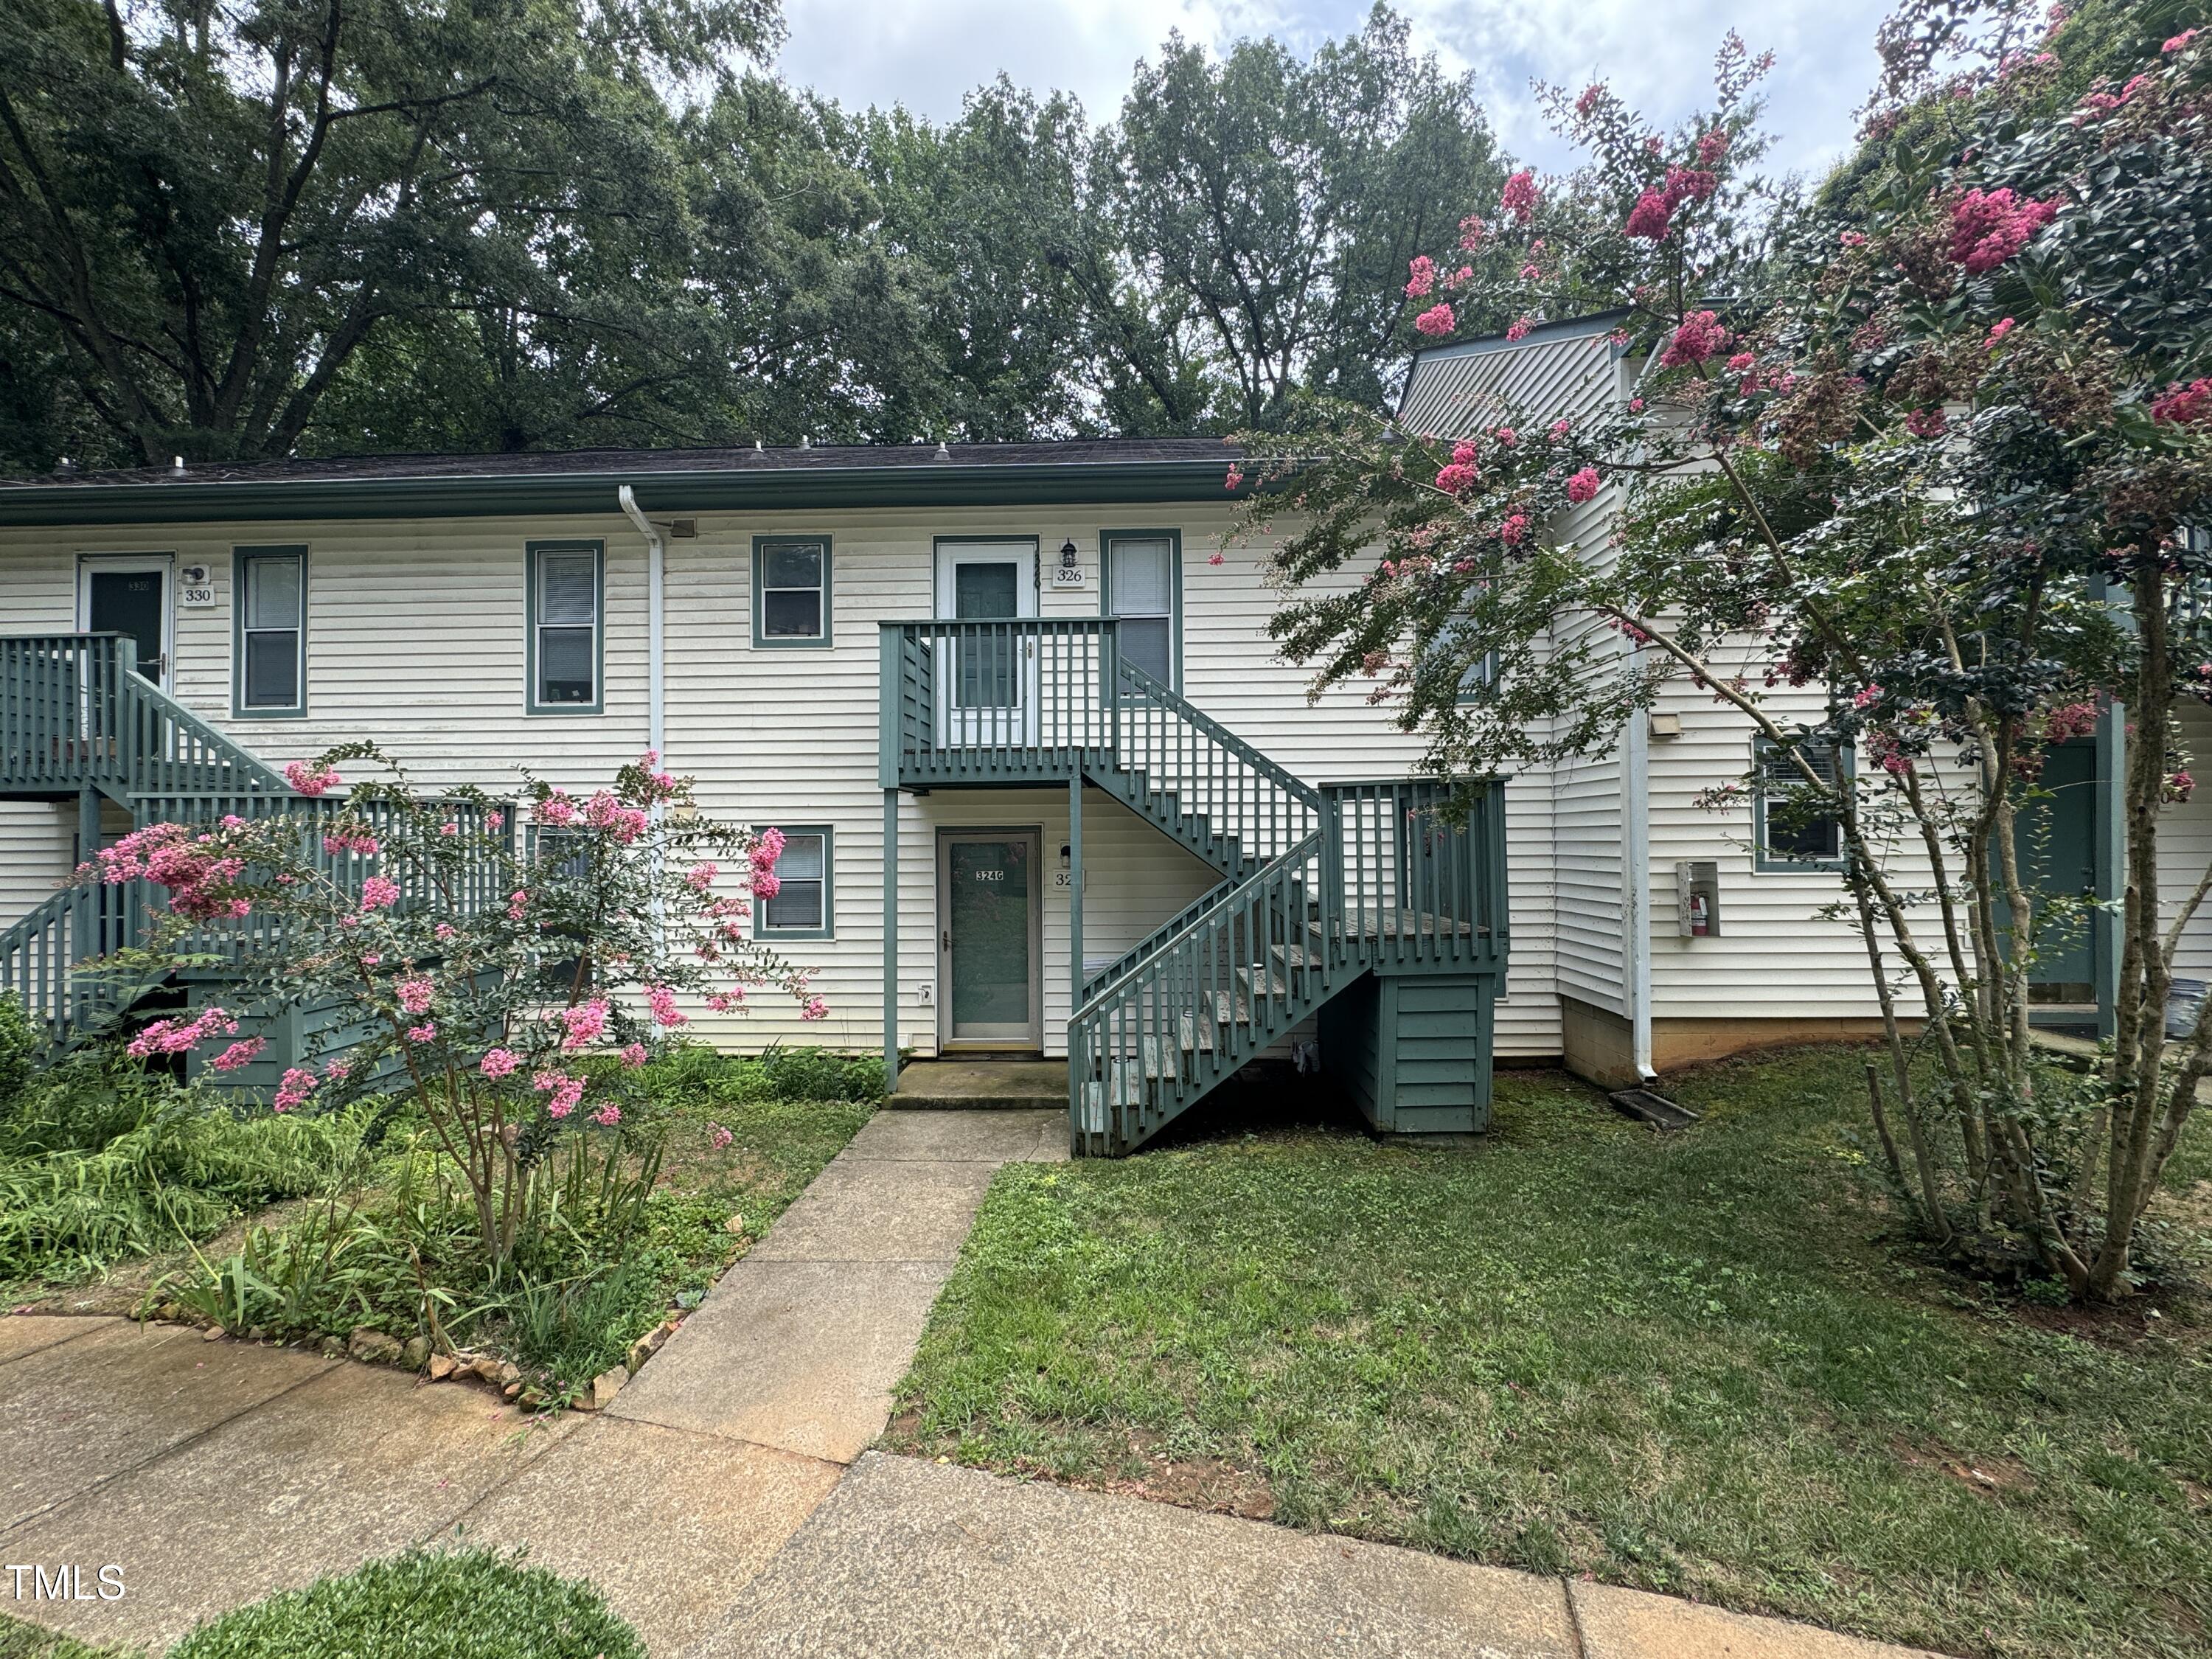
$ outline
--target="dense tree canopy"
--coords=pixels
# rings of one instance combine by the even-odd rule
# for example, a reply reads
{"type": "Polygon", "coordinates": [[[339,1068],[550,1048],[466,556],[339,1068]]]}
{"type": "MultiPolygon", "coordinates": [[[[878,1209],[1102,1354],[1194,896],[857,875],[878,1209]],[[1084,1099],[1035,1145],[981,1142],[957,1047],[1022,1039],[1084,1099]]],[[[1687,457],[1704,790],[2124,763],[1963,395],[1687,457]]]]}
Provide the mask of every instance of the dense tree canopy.
{"type": "Polygon", "coordinates": [[[1098,124],[1067,95],[985,85],[944,124],[898,110],[853,112],[773,79],[757,66],[780,29],[774,0],[25,0],[0,12],[0,468],[394,449],[500,449],[665,443],[1187,433],[1280,423],[1305,392],[1380,401],[1415,337],[1389,276],[1440,234],[1436,203],[1497,188],[1505,170],[1470,85],[1410,49],[1405,21],[1379,5],[1361,29],[1301,60],[1272,40],[1242,41],[1218,59],[1174,36],[1138,72],[1116,119],[1098,124]]]}

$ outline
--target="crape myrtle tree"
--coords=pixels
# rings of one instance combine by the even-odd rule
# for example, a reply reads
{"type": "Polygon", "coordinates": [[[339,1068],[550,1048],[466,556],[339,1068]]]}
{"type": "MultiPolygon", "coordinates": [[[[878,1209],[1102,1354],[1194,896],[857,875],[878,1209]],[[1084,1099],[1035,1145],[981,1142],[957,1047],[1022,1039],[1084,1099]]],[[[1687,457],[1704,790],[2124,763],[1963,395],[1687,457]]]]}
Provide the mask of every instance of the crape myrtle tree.
{"type": "Polygon", "coordinates": [[[265,1015],[299,1007],[334,1011],[346,1046],[306,1054],[283,1073],[273,1109],[330,1111],[369,1097],[381,1102],[378,1121],[411,1107],[470,1196],[487,1267],[496,1279],[512,1258],[528,1211],[529,1180],[565,1137],[617,1134],[639,1107],[638,1071],[689,1022],[684,1000],[728,1013],[763,986],[795,998],[810,1021],[828,1012],[800,970],[750,938],[750,901],[775,896],[781,835],[708,819],[694,807],[689,781],[666,774],[651,752],[584,799],[532,780],[528,791],[535,834],[518,849],[500,804],[476,788],[425,795],[370,744],[353,744],[285,769],[296,791],[319,799],[341,781],[336,766],[365,760],[385,767],[322,812],[145,826],[103,851],[77,873],[81,883],[151,880],[165,890],[168,907],[149,951],[227,962],[232,1003],[151,1022],[129,1040],[134,1056],[202,1054],[215,1074],[234,1073],[258,1060],[267,1039],[240,1034],[241,1012],[265,1015]]]}
{"type": "MultiPolygon", "coordinates": [[[[1259,444],[1249,528],[1296,513],[1276,560],[1290,597],[1272,623],[1288,655],[1316,665],[1316,689],[1367,676],[1445,775],[1472,776],[1599,747],[1668,680],[1686,680],[1748,720],[1782,771],[1772,820],[1835,819],[1844,843],[1838,913],[1862,932],[1889,1037],[1887,1078],[1869,1072],[1874,1127],[1899,1202],[1935,1241],[1979,1262],[2026,1261],[2087,1299],[2128,1292],[2144,1213],[2212,1061],[2212,1002],[2172,1038],[2166,1018],[2179,934],[2212,884],[2212,872],[2182,872],[2195,896],[2160,912],[2160,827],[2193,786],[2174,717],[2212,684],[2202,599],[2211,559],[2191,534],[2212,492],[2212,36],[2155,40],[2128,76],[2060,97],[2065,38],[1960,4],[1905,13],[1883,36],[1893,76],[1869,114],[1869,148],[1847,207],[1795,203],[1751,179],[1753,64],[1732,40],[1721,54],[1717,106],[1670,133],[1650,131],[1601,85],[1551,105],[1593,161],[1571,180],[1518,174],[1468,217],[1461,241],[1512,232],[1525,252],[1521,332],[1563,287],[1616,295],[1622,346],[1643,363],[1632,398],[1588,418],[1540,426],[1504,404],[1470,406],[1449,438],[1402,430],[1386,416],[1332,409],[1316,433],[1259,444]],[[2124,709],[2126,896],[2118,907],[2118,1034],[2093,1079],[2062,1085],[2033,1065],[2028,990],[2038,954],[2092,902],[2038,880],[2032,830],[2051,745],[2087,734],[2109,708],[2124,709]],[[1570,540],[1576,510],[1615,486],[1627,499],[1601,542],[1570,540]],[[1561,232],[1547,220],[1555,201],[1609,202],[1605,229],[1561,232]],[[1918,1027],[1933,1057],[1932,1079],[1908,1065],[1918,1027]]],[[[1456,249],[1415,260],[1405,289],[1423,333],[1453,336],[1456,249]]]]}

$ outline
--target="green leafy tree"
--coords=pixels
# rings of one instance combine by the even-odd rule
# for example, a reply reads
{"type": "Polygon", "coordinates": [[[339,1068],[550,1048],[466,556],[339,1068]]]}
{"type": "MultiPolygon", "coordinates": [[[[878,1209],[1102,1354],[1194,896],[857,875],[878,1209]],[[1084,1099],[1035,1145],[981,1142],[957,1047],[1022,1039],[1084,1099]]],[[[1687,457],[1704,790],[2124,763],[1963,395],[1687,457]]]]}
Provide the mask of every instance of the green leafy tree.
{"type": "Polygon", "coordinates": [[[683,273],[682,196],[659,84],[718,78],[730,54],[763,50],[778,27],[772,0],[659,0],[610,8],[568,0],[325,0],[301,5],[270,0],[27,0],[0,13],[0,302],[9,307],[9,358],[19,381],[66,368],[74,394],[59,433],[98,427],[97,459],[150,463],[169,457],[250,459],[286,453],[306,439],[348,365],[398,319],[467,318],[485,365],[509,357],[518,372],[477,388],[478,429],[529,442],[515,421],[535,392],[522,362],[583,358],[605,341],[623,358],[590,395],[620,401],[649,356],[639,344],[656,319],[626,261],[683,273]]]}
{"type": "MultiPolygon", "coordinates": [[[[1960,68],[1908,52],[1893,103],[1872,112],[1884,161],[1841,207],[1767,204],[1741,174],[1753,65],[1733,43],[1720,59],[1720,105],[1670,135],[1647,130],[1601,86],[1553,105],[1599,159],[1582,187],[1613,205],[1607,225],[1571,239],[1547,215],[1553,184],[1516,174],[1498,204],[1526,242],[1524,317],[1539,318],[1557,289],[1617,283],[1624,349],[1649,355],[1635,397],[1614,410],[1536,433],[1528,411],[1477,406],[1449,443],[1337,414],[1334,441],[1270,441],[1252,522],[1305,505],[1278,559],[1287,582],[1333,589],[1292,597],[1273,626],[1323,684],[1373,675],[1443,772],[1463,774],[1601,745],[1671,677],[1741,715],[1784,768],[1778,820],[1834,818],[1842,836],[1840,915],[1859,928],[1891,1040],[1889,1085],[1870,1085],[1875,1127],[1901,1203],[1942,1245],[1982,1259],[2032,1258],[2082,1298],[2114,1298],[2132,1286],[2136,1234],[2212,1061],[2212,1010],[2169,1040],[2166,1015],[2179,937],[2212,887],[2208,870],[2176,917],[2160,908],[2161,825],[2193,787],[2174,715],[2212,690],[2203,597],[2212,568],[2197,526],[2212,489],[2212,38],[2183,31],[2065,108],[2051,104],[2063,58],[2021,59],[2002,27],[1996,58],[1960,68]],[[2028,1016],[2033,967],[2055,928],[2081,924],[2088,902],[2039,882],[2021,849],[2051,748],[2090,730],[2119,704],[2130,726],[2123,795],[2128,891],[2118,914],[2118,1035],[2101,1073],[2080,1088],[2055,1083],[2036,1062],[2028,1016]],[[1571,513],[1617,484],[1632,491],[1618,532],[1571,513]],[[1924,1087],[1908,1064],[1905,1020],[1926,1030],[1938,1079],[1924,1087]],[[1350,592],[1340,584],[1380,524],[1384,556],[1350,592]],[[1929,97],[1962,106],[1925,119],[1929,97]],[[1858,769],[1820,762],[1849,748],[1858,769]]],[[[1923,41],[1960,12],[1944,0],[1917,0],[1884,39],[1923,41]]],[[[1422,326],[1449,337],[1457,318],[1440,298],[1422,326]]]]}

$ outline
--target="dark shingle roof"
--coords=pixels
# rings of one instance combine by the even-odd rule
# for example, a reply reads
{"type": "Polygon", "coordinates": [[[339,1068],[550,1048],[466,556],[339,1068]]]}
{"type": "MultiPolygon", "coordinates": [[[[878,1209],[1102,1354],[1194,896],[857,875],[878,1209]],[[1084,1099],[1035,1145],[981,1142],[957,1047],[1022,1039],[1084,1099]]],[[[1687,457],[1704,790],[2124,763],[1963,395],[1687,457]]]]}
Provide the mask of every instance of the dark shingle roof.
{"type": "Polygon", "coordinates": [[[763,507],[1192,500],[1222,497],[1225,467],[1239,449],[1216,438],[1182,438],[936,445],[932,444],[533,452],[497,454],[392,454],[66,473],[0,483],[0,525],[190,522],[239,520],[477,515],[615,510],[615,489],[628,483],[647,508],[661,514],[763,507]]]}

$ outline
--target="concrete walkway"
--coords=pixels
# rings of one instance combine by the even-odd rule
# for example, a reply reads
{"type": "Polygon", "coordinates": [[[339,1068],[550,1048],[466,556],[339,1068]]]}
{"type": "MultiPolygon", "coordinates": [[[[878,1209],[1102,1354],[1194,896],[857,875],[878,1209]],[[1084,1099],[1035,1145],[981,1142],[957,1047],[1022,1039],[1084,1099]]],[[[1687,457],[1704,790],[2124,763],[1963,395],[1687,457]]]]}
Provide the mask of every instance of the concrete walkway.
{"type": "Polygon", "coordinates": [[[775,1655],[954,1659],[972,1656],[1452,1656],[1462,1659],[1867,1659],[1905,1651],[1646,1595],[1456,1563],[1407,1551],[868,1452],[993,1173],[1005,1162],[1066,1157],[1062,1112],[949,1110],[877,1115],[601,1416],[532,1419],[473,1386],[428,1386],[404,1373],[107,1318],[0,1318],[0,1559],[123,1568],[126,1595],[117,1602],[12,1601],[0,1575],[0,1609],[99,1642],[164,1644],[216,1612],[418,1543],[449,1540],[527,1546],[532,1562],[596,1583],[661,1659],[775,1655]]]}

